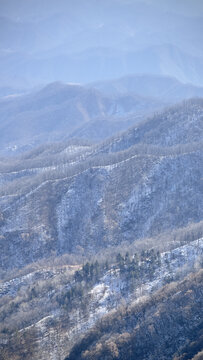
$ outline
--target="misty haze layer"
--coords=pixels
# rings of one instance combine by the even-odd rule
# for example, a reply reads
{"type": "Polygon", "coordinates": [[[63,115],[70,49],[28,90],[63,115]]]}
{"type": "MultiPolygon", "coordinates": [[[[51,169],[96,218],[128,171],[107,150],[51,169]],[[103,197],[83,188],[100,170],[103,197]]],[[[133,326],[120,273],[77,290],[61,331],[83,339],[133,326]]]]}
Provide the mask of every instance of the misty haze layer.
{"type": "Polygon", "coordinates": [[[0,78],[1,86],[20,88],[29,87],[59,80],[67,82],[75,82],[84,83],[118,77],[128,74],[148,73],[173,76],[183,82],[189,82],[199,85],[203,85],[203,44],[202,40],[203,28],[203,7],[201,1],[148,1],[104,0],[50,1],[2,0],[0,4],[0,44],[0,78]]]}

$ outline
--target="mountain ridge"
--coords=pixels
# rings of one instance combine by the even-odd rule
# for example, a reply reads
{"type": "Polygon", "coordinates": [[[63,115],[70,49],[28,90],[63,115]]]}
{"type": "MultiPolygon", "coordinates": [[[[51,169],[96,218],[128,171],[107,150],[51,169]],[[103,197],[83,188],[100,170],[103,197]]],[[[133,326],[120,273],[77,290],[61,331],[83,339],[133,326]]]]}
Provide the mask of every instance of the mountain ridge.
{"type": "Polygon", "coordinates": [[[85,248],[87,252],[94,253],[110,245],[118,245],[124,240],[130,242],[144,237],[156,235],[160,232],[185,226],[191,222],[198,223],[202,218],[201,182],[202,176],[202,144],[201,125],[197,133],[197,125],[202,123],[202,100],[193,100],[172,108],[140,124],[140,129],[146,126],[147,133],[140,131],[140,139],[136,135],[139,128],[135,128],[117,138],[95,147],[87,146],[80,148],[73,153],[74,145],[67,149],[67,154],[63,149],[53,158],[46,154],[37,160],[39,168],[33,171],[29,159],[30,170],[18,173],[2,173],[2,181],[1,204],[3,222],[1,228],[1,242],[3,249],[5,266],[23,265],[23,259],[29,262],[37,259],[43,252],[47,257],[53,250],[61,254],[68,252],[76,253],[78,248],[85,248]],[[29,247],[31,243],[27,243],[26,253],[20,257],[15,255],[18,246],[22,247],[26,236],[32,237],[32,252],[29,247]],[[178,124],[179,133],[174,127],[177,123],[176,119],[181,119],[180,114],[182,114],[182,123],[178,124]],[[14,241],[12,250],[8,249],[6,245],[9,240],[14,241]],[[164,136],[160,137],[160,124],[162,124],[164,136]],[[198,135],[200,143],[194,143],[198,139],[191,134],[198,135]],[[81,215],[81,220],[78,225],[78,211],[81,215]],[[43,166],[44,158],[48,164],[43,166]],[[190,130],[188,134],[188,125],[190,130]]]}

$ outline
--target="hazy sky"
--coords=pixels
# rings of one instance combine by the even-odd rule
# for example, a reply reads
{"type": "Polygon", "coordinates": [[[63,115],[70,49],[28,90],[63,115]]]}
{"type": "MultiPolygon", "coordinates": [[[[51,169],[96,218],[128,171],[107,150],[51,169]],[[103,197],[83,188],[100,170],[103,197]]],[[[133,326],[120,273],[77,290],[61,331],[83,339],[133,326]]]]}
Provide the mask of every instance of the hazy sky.
{"type": "MultiPolygon", "coordinates": [[[[97,4],[98,8],[99,8],[101,4],[105,2],[105,0],[40,0],[0,0],[0,11],[1,15],[8,16],[15,18],[22,17],[44,16],[49,15],[56,12],[62,8],[72,8],[84,6],[84,4],[97,4]]],[[[203,0],[114,0],[114,3],[123,3],[125,4],[130,3],[132,4],[138,2],[151,4],[160,8],[164,9],[168,11],[182,13],[180,14],[203,16],[203,0]]]]}
{"type": "Polygon", "coordinates": [[[190,15],[188,16],[194,15],[199,16],[203,16],[203,1],[201,0],[143,0],[147,3],[153,4],[158,6],[168,11],[173,11],[177,12],[181,14],[190,15]]]}
{"type": "Polygon", "coordinates": [[[173,76],[184,82],[190,82],[203,85],[203,0],[44,0],[0,0],[0,80],[1,84],[33,85],[55,81],[88,82],[117,77],[132,73],[149,73],[173,76]]]}

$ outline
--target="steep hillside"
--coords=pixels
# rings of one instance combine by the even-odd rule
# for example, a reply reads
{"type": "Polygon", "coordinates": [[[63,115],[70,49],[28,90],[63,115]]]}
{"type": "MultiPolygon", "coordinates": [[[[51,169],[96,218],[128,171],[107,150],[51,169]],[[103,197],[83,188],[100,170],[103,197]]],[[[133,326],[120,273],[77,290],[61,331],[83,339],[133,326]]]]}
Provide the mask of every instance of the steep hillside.
{"type": "Polygon", "coordinates": [[[33,152],[28,157],[6,165],[2,164],[1,182],[2,182],[0,203],[1,207],[1,263],[3,268],[23,266],[42,257],[47,257],[55,250],[58,254],[83,252],[95,253],[101,249],[127,241],[131,243],[135,240],[156,235],[161,232],[183,227],[202,220],[202,184],[203,172],[202,143],[193,143],[201,140],[202,108],[201,101],[189,101],[184,104],[169,110],[165,113],[149,120],[119,137],[99,146],[57,146],[52,155],[45,151],[44,155],[33,152]],[[129,148],[134,143],[139,141],[142,143],[129,148]],[[181,144],[175,147],[165,146],[181,144]],[[191,139],[192,143],[184,144],[191,139]],[[163,146],[152,146],[150,143],[163,146]]]}

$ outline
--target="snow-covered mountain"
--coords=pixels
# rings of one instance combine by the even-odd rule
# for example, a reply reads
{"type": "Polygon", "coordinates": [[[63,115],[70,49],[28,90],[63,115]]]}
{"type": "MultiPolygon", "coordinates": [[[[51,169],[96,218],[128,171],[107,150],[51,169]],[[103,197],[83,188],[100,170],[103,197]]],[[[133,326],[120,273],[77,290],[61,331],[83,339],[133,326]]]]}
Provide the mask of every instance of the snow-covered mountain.
{"type": "MultiPolygon", "coordinates": [[[[122,358],[123,350],[128,357],[131,350],[136,353],[132,343],[145,339],[143,333],[149,325],[156,329],[160,327],[160,318],[156,316],[162,310],[161,318],[166,325],[166,318],[170,320],[171,351],[165,350],[169,332],[165,329],[163,341],[157,340],[154,332],[146,333],[151,344],[157,343],[157,353],[141,345],[140,351],[153,359],[159,354],[163,354],[167,360],[186,352],[194,356],[201,350],[199,338],[201,303],[201,283],[203,220],[202,183],[203,174],[202,141],[202,125],[203,107],[202,98],[185,101],[147,118],[124,132],[96,145],[83,140],[70,140],[41,146],[14,158],[1,158],[0,169],[0,262],[1,266],[0,301],[1,312],[0,349],[4,360],[18,358],[33,359],[81,359],[85,356],[101,359],[110,354],[122,358]],[[180,326],[176,326],[177,312],[174,305],[177,304],[181,315],[180,326]],[[137,333],[137,314],[141,314],[141,326],[137,333]],[[127,336],[129,346],[127,350],[122,340],[127,336]],[[98,339],[96,329],[100,329],[101,344],[98,339]],[[116,315],[118,327],[113,326],[116,315]],[[117,340],[118,328],[121,337],[117,340]],[[144,317],[146,306],[148,316],[144,317]],[[114,344],[109,350],[109,343],[114,344]]],[[[78,92],[77,88],[65,87],[65,90],[78,92]]],[[[50,99],[45,88],[46,101],[48,105],[50,99]]],[[[62,98],[54,97],[56,103],[62,98]]],[[[49,87],[50,95],[53,87],[49,87]]]]}
{"type": "Polygon", "coordinates": [[[2,249],[1,260],[3,267],[23,266],[42,257],[50,256],[52,251],[62,254],[66,252],[77,253],[79,247],[87,253],[94,253],[106,247],[120,244],[124,241],[132,242],[143,237],[154,236],[161,232],[187,226],[191,222],[197,223],[202,220],[202,163],[202,118],[203,114],[202,99],[182,103],[140,123],[126,132],[99,145],[95,145],[67,143],[40,148],[6,164],[2,160],[1,171],[1,245],[2,249]],[[27,242],[26,237],[33,240],[27,242]]]}

